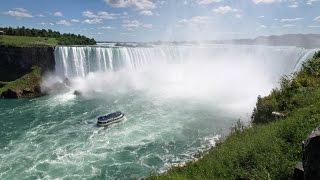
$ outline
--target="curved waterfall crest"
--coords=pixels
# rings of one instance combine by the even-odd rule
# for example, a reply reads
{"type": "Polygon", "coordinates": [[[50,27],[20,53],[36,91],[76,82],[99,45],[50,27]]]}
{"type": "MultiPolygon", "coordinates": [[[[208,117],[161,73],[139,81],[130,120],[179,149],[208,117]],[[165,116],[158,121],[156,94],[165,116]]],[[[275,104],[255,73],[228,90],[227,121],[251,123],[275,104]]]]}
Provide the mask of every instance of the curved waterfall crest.
{"type": "Polygon", "coordinates": [[[75,47],[60,46],[55,48],[56,69],[56,73],[61,76],[68,77],[82,77],[86,76],[89,72],[106,71],[115,71],[124,68],[131,70],[137,69],[153,61],[174,61],[179,59],[179,52],[173,47],[150,48],[146,47],[144,48],[122,47],[103,47],[87,46],[83,47],[79,46],[75,47]]]}
{"type": "Polygon", "coordinates": [[[126,68],[124,69],[131,71],[141,68],[150,63],[179,63],[203,61],[215,61],[218,59],[225,59],[226,61],[246,59],[252,59],[252,61],[258,61],[262,62],[264,66],[270,67],[273,66],[277,69],[284,69],[279,71],[279,73],[290,73],[299,70],[303,61],[309,58],[314,54],[315,50],[310,50],[302,48],[290,47],[250,46],[228,45],[205,45],[183,46],[175,46],[170,45],[166,46],[142,47],[119,47],[97,46],[59,46],[55,48],[56,74],[63,77],[85,77],[89,72],[108,71],[115,71],[126,68]]]}

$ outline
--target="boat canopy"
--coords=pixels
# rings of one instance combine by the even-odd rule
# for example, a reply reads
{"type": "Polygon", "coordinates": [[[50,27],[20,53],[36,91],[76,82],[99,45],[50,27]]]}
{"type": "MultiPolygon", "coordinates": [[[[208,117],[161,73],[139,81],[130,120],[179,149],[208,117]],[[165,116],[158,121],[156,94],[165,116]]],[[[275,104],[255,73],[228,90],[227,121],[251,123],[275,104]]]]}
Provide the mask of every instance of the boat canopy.
{"type": "Polygon", "coordinates": [[[98,121],[107,121],[112,119],[121,117],[123,114],[122,112],[118,111],[117,112],[111,113],[107,115],[103,116],[100,116],[98,119],[98,121]]]}

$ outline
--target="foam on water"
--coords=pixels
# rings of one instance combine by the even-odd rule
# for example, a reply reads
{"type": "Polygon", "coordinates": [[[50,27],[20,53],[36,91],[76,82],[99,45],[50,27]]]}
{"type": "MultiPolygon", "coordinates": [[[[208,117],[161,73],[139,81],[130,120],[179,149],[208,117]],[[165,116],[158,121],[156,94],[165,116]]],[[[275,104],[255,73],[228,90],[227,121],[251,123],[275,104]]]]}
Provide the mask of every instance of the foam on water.
{"type": "MultiPolygon", "coordinates": [[[[33,110],[35,118],[27,120],[28,127],[15,136],[6,144],[2,144],[1,155],[1,178],[6,179],[11,177],[31,179],[36,178],[61,178],[65,177],[78,178],[100,177],[105,178],[120,178],[137,177],[148,174],[152,169],[159,170],[164,168],[166,164],[179,163],[191,159],[193,154],[209,147],[203,145],[211,143],[210,138],[219,133],[219,129],[214,130],[207,127],[201,132],[191,124],[200,120],[198,116],[189,116],[193,113],[206,114],[207,118],[200,118],[209,122],[211,114],[210,110],[200,109],[194,111],[195,107],[192,103],[187,108],[187,104],[182,108],[180,103],[160,102],[156,105],[142,97],[133,96],[131,102],[125,98],[118,99],[118,103],[114,104],[98,100],[84,100],[70,99],[68,103],[62,103],[54,106],[50,105],[62,97],[56,96],[44,98],[35,102],[30,102],[19,110],[21,114],[27,114],[29,110],[22,110],[26,107],[39,107],[33,110]],[[127,121],[112,126],[106,129],[95,127],[96,116],[105,112],[110,112],[114,109],[120,109],[127,113],[127,121]],[[174,108],[174,114],[167,113],[174,108]]],[[[24,117],[12,120],[23,124],[24,117]]],[[[228,126],[220,125],[221,130],[228,126]]],[[[195,126],[203,126],[199,124],[195,126]]]]}
{"type": "Polygon", "coordinates": [[[0,100],[0,179],[52,179],[56,178],[85,179],[89,178],[118,179],[138,178],[147,175],[153,170],[160,172],[174,164],[179,164],[192,159],[195,154],[214,146],[217,139],[229,132],[229,127],[240,117],[247,121],[258,94],[266,94],[275,86],[280,75],[292,72],[300,66],[302,61],[312,54],[313,50],[289,47],[233,46],[216,46],[162,46],[150,48],[106,47],[60,47],[56,48],[57,74],[60,78],[69,77],[71,82],[71,91],[32,100],[0,100]],[[107,128],[97,128],[96,123],[97,116],[118,110],[125,112],[127,120],[107,128]],[[81,90],[83,97],[76,97],[72,90],[81,90]]]}

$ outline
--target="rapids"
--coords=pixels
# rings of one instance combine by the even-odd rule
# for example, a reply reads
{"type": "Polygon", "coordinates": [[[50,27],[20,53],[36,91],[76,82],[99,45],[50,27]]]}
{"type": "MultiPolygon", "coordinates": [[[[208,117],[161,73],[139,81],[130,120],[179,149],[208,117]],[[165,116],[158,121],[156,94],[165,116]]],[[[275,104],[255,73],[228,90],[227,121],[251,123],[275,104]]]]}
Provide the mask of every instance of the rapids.
{"type": "Polygon", "coordinates": [[[194,158],[195,154],[214,146],[217,139],[227,134],[233,123],[239,119],[248,122],[258,95],[265,95],[273,88],[278,86],[278,81],[281,76],[298,70],[304,60],[313,55],[314,50],[292,47],[247,46],[233,45],[203,45],[175,46],[166,45],[149,47],[111,47],[107,46],[73,47],[60,46],[55,49],[56,73],[45,79],[44,84],[54,79],[62,80],[67,76],[71,82],[70,91],[30,100],[26,99],[14,100],[0,100],[0,179],[42,179],[65,178],[77,179],[86,178],[119,179],[138,178],[146,176],[153,171],[161,172],[174,164],[185,162],[194,158]],[[95,125],[97,116],[118,110],[126,113],[127,121],[116,124],[108,128],[99,128],[95,125]],[[76,97],[73,93],[74,89],[83,92],[83,97],[76,97]]]}

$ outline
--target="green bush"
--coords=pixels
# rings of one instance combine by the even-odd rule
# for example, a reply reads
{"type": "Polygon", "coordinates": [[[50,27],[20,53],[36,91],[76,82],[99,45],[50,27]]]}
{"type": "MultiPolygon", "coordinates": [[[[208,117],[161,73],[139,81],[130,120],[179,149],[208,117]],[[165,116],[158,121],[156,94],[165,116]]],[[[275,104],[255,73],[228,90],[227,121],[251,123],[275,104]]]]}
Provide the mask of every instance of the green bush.
{"type": "Polygon", "coordinates": [[[282,77],[280,83],[280,89],[274,89],[270,95],[262,98],[259,95],[256,106],[253,111],[252,118],[252,122],[256,124],[259,123],[266,123],[272,121],[276,118],[271,115],[273,111],[281,112],[285,114],[289,113],[296,108],[300,107],[306,103],[305,100],[306,94],[312,93],[315,89],[320,87],[320,52],[316,52],[313,58],[303,63],[302,68],[299,72],[291,75],[282,77]]]}
{"type": "Polygon", "coordinates": [[[91,39],[81,35],[77,35],[69,33],[67,33],[61,34],[60,32],[51,30],[51,29],[45,30],[47,29],[37,29],[31,28],[33,29],[26,28],[23,26],[21,27],[14,28],[10,27],[5,27],[1,28],[0,26],[0,31],[4,31],[5,35],[12,36],[33,37],[45,37],[44,40],[47,40],[47,38],[55,39],[58,41],[57,44],[62,45],[95,45],[96,41],[92,38],[91,39]]]}

